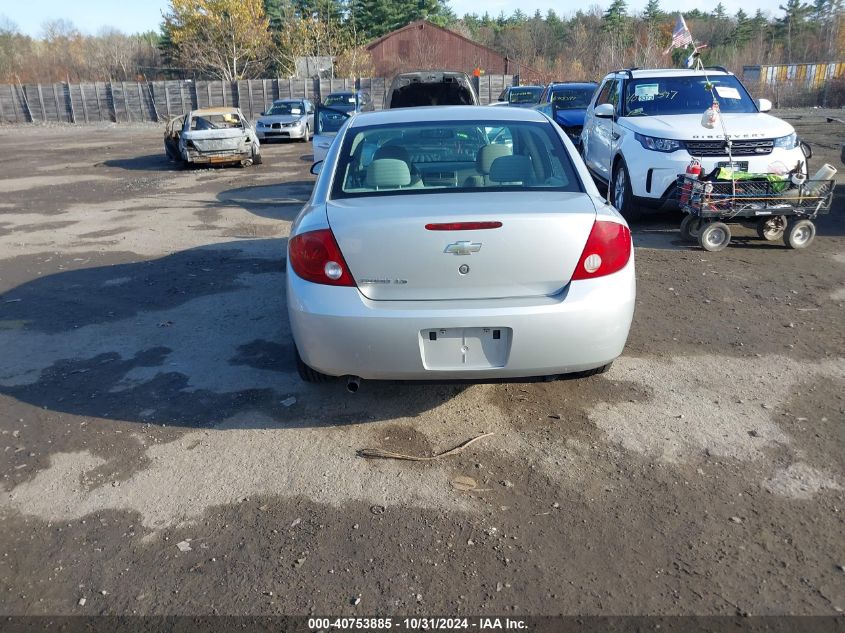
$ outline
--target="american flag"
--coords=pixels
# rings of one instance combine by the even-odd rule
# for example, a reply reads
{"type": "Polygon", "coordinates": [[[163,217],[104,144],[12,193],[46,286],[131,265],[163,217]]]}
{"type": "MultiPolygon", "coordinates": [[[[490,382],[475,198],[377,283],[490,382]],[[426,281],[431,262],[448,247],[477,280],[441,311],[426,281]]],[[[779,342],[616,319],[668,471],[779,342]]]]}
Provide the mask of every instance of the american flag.
{"type": "Polygon", "coordinates": [[[664,53],[664,55],[669,53],[673,49],[693,44],[693,38],[686,24],[682,15],[678,13],[678,15],[674,29],[672,33],[672,40],[670,46],[664,53]]]}

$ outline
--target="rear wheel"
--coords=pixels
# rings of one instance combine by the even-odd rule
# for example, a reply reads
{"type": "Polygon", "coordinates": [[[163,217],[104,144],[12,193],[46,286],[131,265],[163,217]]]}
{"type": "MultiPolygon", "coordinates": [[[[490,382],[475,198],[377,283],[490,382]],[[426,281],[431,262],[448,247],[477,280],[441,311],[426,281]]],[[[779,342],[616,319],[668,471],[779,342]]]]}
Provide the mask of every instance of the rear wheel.
{"type": "Polygon", "coordinates": [[[295,360],[298,374],[303,381],[311,383],[327,383],[336,380],[336,378],[317,371],[305,364],[296,348],[294,347],[295,360]]]}
{"type": "Polygon", "coordinates": [[[802,249],[808,247],[812,242],[816,233],[815,225],[809,220],[803,219],[790,224],[785,234],[784,239],[787,246],[793,249],[802,249]]]}
{"type": "Polygon", "coordinates": [[[692,215],[687,214],[681,222],[680,229],[681,237],[686,241],[693,242],[697,241],[701,228],[702,223],[700,218],[692,215]]]}
{"type": "Polygon", "coordinates": [[[774,241],[782,238],[784,234],[787,222],[786,216],[775,216],[768,218],[760,219],[757,224],[757,232],[759,237],[767,241],[774,241]]]}
{"type": "Polygon", "coordinates": [[[636,220],[640,218],[642,214],[640,209],[636,205],[633,198],[628,170],[623,160],[620,159],[617,163],[613,173],[613,177],[610,185],[611,195],[611,199],[614,207],[628,220],[636,220]]]}
{"type": "Polygon", "coordinates": [[[723,250],[730,243],[731,235],[730,229],[725,223],[719,222],[712,222],[703,227],[698,237],[699,244],[704,249],[710,252],[717,252],[723,250]]]}

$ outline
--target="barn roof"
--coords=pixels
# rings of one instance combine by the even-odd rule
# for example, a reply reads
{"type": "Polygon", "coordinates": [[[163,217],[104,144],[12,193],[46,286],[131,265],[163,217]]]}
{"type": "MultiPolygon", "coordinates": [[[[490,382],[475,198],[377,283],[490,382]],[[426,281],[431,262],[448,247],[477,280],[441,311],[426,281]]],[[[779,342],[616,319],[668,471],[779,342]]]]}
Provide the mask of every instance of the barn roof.
{"type": "Polygon", "coordinates": [[[511,61],[509,57],[491,48],[474,41],[458,33],[435,24],[427,20],[417,20],[384,35],[374,40],[367,45],[367,50],[370,50],[385,40],[403,32],[423,26],[439,30],[465,42],[473,46],[486,51],[492,54],[511,61]]]}

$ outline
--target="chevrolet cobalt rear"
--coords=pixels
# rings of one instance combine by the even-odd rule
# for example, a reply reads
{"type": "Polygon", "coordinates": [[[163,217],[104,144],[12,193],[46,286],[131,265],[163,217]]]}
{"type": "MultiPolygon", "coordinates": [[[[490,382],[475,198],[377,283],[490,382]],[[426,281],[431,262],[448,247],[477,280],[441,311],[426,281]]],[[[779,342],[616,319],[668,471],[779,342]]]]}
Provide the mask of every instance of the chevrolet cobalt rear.
{"type": "Polygon", "coordinates": [[[288,245],[287,300],[299,374],[309,382],[347,375],[354,389],[359,379],[476,380],[604,371],[623,350],[633,315],[635,295],[634,261],[630,232],[623,218],[601,199],[573,145],[550,119],[534,110],[461,106],[416,108],[358,114],[342,128],[323,163],[311,198],[294,222],[288,245]]]}

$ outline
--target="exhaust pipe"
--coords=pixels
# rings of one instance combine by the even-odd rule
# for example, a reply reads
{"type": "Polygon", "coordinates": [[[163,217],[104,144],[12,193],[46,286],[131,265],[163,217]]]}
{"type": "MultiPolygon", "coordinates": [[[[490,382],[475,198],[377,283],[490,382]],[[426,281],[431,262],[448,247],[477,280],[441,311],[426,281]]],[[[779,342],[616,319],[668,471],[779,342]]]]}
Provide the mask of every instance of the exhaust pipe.
{"type": "Polygon", "coordinates": [[[349,393],[355,393],[359,390],[360,386],[360,378],[356,376],[348,376],[346,388],[349,393]]]}

